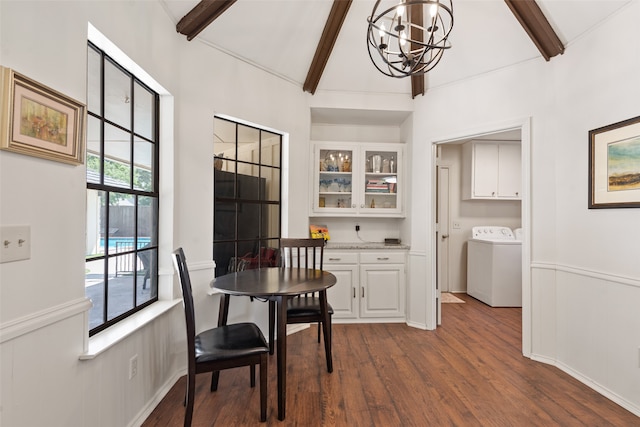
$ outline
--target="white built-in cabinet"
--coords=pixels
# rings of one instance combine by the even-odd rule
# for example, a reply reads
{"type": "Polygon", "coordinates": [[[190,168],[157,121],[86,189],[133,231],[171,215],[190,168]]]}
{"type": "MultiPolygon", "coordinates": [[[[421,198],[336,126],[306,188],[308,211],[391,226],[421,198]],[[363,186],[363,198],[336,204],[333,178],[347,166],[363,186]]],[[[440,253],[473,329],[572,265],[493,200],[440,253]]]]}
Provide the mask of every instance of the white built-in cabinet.
{"type": "Polygon", "coordinates": [[[313,199],[310,213],[314,216],[331,216],[335,217],[350,216],[373,217],[404,217],[403,195],[404,191],[403,172],[403,144],[377,144],[315,143],[311,166],[313,171],[312,186],[313,199]]]}
{"type": "Polygon", "coordinates": [[[471,199],[488,199],[521,200],[521,145],[519,141],[482,141],[471,141],[464,144],[462,150],[462,198],[466,200],[471,199]]]}
{"type": "Polygon", "coordinates": [[[337,283],[327,291],[328,299],[334,310],[333,317],[337,323],[362,322],[400,322],[405,320],[405,283],[406,251],[402,250],[378,251],[367,251],[348,250],[338,251],[326,250],[324,256],[324,269],[334,274],[337,279],[337,283]]]}

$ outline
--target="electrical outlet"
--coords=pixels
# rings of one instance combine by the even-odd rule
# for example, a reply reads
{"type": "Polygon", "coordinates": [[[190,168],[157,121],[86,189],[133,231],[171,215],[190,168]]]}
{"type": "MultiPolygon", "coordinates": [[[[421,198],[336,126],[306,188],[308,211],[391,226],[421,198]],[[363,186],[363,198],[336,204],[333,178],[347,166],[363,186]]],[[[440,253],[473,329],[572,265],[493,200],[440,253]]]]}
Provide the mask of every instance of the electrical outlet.
{"type": "Polygon", "coordinates": [[[452,227],[454,229],[459,229],[461,228],[461,224],[458,222],[453,222],[452,227]]]}
{"type": "Polygon", "coordinates": [[[132,357],[131,356],[129,367],[129,378],[130,380],[137,375],[138,369],[138,356],[137,354],[132,357]]]}

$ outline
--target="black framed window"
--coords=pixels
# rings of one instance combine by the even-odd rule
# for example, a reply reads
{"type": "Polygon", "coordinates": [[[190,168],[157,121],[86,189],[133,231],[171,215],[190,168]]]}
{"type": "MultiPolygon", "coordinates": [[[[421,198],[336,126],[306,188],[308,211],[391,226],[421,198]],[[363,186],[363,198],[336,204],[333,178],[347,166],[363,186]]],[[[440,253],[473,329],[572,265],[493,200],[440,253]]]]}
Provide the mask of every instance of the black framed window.
{"type": "Polygon", "coordinates": [[[159,150],[158,137],[159,95],[93,44],[89,43],[88,50],[86,178],[87,186],[87,201],[85,295],[94,302],[89,314],[89,334],[92,335],[114,324],[158,300],[158,222],[159,194],[158,190],[159,150]]]}
{"type": "Polygon", "coordinates": [[[282,135],[277,133],[231,120],[227,118],[214,117],[214,228],[213,257],[216,263],[216,276],[244,269],[277,265],[277,260],[281,227],[281,175],[282,135]]]}

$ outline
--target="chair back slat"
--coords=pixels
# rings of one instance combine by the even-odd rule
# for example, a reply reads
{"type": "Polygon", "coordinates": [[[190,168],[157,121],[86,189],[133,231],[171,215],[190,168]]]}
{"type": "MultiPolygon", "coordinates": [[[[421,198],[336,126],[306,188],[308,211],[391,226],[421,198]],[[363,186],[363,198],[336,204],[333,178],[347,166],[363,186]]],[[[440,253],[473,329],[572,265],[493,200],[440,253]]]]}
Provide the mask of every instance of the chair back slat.
{"type": "Polygon", "coordinates": [[[301,258],[304,258],[304,269],[323,269],[323,261],[324,239],[302,238],[283,238],[280,240],[281,256],[281,260],[288,261],[281,267],[297,268],[301,268],[301,258]],[[294,254],[297,259],[294,261],[294,254]]]}

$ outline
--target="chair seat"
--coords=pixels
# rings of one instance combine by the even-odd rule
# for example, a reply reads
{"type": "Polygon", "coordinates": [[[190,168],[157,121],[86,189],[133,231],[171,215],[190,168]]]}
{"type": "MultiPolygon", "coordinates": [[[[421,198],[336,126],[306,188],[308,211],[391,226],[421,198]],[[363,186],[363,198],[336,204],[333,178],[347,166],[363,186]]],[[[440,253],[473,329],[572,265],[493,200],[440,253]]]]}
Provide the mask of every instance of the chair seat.
{"type": "Polygon", "coordinates": [[[238,358],[238,357],[255,355],[268,352],[269,348],[262,332],[254,323],[241,323],[223,326],[204,331],[195,337],[195,350],[196,362],[217,361],[238,358]]]}
{"type": "MultiPolygon", "coordinates": [[[[316,297],[308,297],[303,296],[289,299],[287,309],[287,317],[290,318],[314,316],[321,316],[320,298],[316,297]]],[[[327,310],[330,315],[334,313],[333,309],[329,303],[327,303],[327,310]]]]}

